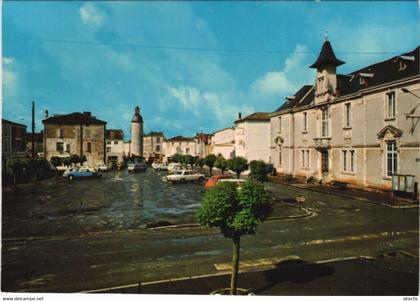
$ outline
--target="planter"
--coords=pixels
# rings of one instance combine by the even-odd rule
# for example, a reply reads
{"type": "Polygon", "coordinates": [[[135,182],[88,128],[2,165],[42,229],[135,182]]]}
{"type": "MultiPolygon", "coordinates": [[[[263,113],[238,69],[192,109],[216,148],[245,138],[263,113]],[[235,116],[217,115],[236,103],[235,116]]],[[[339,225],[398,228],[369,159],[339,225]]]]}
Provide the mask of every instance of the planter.
{"type": "MultiPolygon", "coordinates": [[[[211,292],[210,295],[230,295],[230,288],[223,288],[211,292]]],[[[238,288],[237,289],[237,295],[255,295],[250,289],[238,288]]]]}

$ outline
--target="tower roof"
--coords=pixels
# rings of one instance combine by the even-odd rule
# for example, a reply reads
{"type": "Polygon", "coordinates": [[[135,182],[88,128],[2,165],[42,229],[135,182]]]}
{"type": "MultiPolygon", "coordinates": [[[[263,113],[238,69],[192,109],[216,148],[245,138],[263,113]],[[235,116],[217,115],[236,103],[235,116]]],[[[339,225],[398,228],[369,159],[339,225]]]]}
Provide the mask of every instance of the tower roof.
{"type": "Polygon", "coordinates": [[[320,53],[317,60],[309,67],[312,68],[319,68],[328,65],[338,66],[344,64],[345,62],[338,59],[336,57],[329,41],[327,40],[326,40],[323,45],[320,53]]]}
{"type": "Polygon", "coordinates": [[[135,108],[135,113],[131,122],[143,123],[143,119],[141,115],[140,114],[140,109],[137,105],[135,108]]]}

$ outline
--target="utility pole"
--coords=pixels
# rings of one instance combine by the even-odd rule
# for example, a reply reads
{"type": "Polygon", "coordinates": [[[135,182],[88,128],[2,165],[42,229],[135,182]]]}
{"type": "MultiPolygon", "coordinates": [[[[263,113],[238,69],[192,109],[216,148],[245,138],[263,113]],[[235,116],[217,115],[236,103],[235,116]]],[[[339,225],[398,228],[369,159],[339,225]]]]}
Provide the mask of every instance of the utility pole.
{"type": "Polygon", "coordinates": [[[32,154],[32,158],[35,158],[36,153],[35,148],[35,114],[35,103],[36,102],[32,101],[32,129],[31,142],[32,154]]]}

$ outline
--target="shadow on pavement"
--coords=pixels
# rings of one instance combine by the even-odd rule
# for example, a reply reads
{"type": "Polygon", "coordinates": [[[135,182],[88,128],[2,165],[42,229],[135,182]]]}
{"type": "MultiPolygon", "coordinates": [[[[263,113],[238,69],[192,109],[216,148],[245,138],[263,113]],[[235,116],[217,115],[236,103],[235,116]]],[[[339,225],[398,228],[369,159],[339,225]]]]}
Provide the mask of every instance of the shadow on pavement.
{"type": "Polygon", "coordinates": [[[309,282],[315,279],[329,276],[335,273],[335,269],[327,265],[323,264],[317,264],[298,259],[293,259],[280,262],[276,264],[276,268],[262,272],[265,279],[268,284],[253,290],[256,294],[261,293],[282,282],[286,282],[301,283],[309,282]]]}

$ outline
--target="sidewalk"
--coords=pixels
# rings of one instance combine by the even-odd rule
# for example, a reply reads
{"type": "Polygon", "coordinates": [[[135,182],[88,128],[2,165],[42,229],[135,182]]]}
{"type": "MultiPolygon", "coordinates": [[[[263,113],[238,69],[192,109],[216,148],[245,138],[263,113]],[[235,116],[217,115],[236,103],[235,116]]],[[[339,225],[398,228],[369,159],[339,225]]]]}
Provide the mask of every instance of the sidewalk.
{"type": "MultiPolygon", "coordinates": [[[[369,259],[361,258],[354,258],[336,261],[312,263],[296,259],[278,263],[276,267],[260,271],[246,272],[239,275],[238,287],[248,290],[256,295],[357,295],[402,295],[409,296],[418,294],[418,258],[369,259]]],[[[141,285],[141,294],[187,294],[206,295],[216,290],[228,287],[230,282],[230,274],[222,275],[205,276],[192,279],[171,280],[152,283],[145,283],[141,285]]],[[[125,293],[134,294],[138,293],[138,285],[103,290],[97,293],[125,293]]]]}
{"type": "Polygon", "coordinates": [[[419,208],[419,203],[413,202],[409,200],[400,198],[392,198],[390,194],[367,191],[361,190],[351,189],[343,190],[324,185],[287,182],[283,181],[280,177],[269,176],[269,182],[280,184],[292,186],[310,190],[317,192],[329,194],[351,199],[355,199],[369,202],[388,207],[395,208],[419,208]]]}

